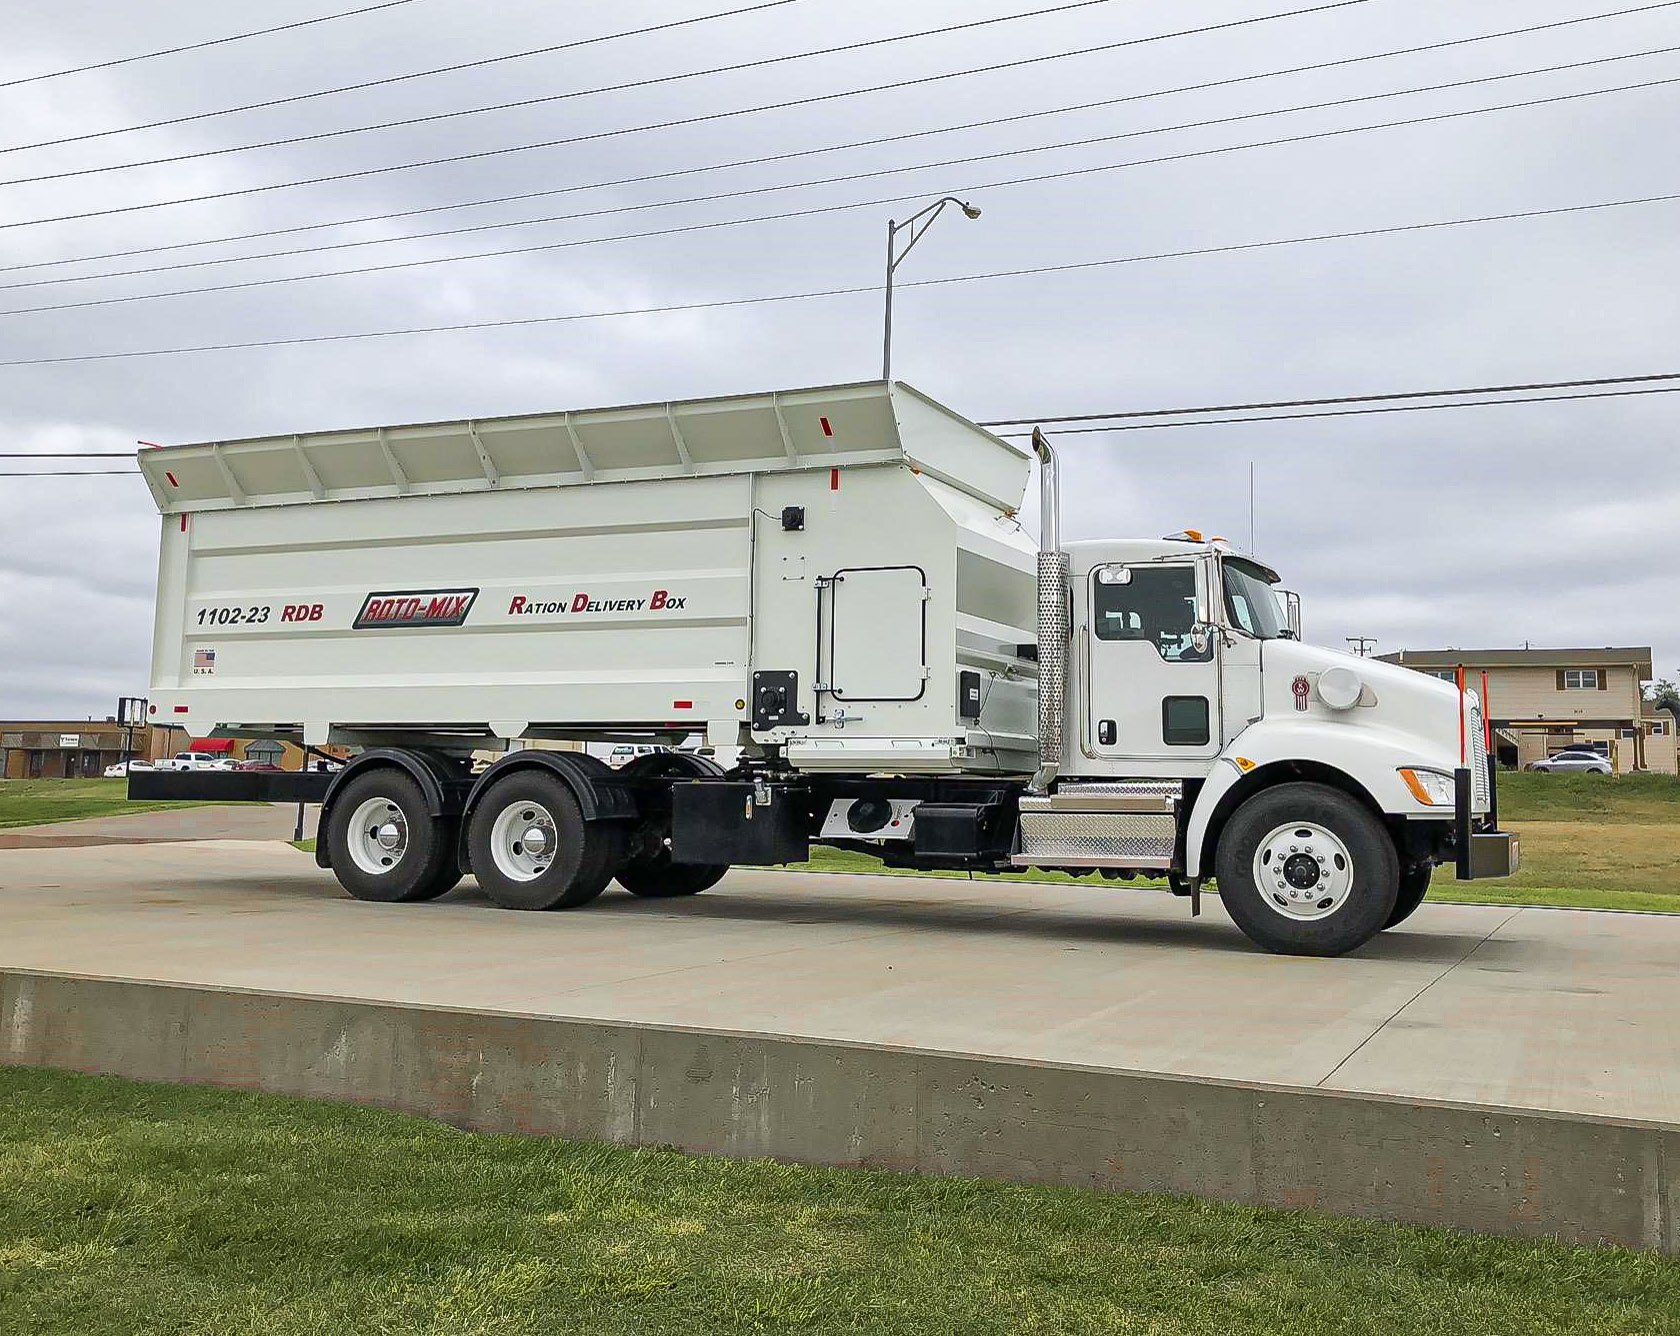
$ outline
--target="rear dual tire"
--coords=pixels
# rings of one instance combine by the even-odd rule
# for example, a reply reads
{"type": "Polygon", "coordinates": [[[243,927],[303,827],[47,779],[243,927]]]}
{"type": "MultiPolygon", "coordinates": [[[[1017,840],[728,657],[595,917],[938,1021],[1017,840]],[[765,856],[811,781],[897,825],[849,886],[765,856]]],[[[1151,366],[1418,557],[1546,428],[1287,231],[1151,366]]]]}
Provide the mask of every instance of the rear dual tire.
{"type": "Polygon", "coordinates": [[[508,909],[537,910],[575,908],[595,900],[608,885],[623,858],[623,835],[615,823],[585,823],[577,799],[564,781],[545,770],[516,771],[494,784],[479,803],[468,823],[468,847],[472,869],[481,887],[496,904],[508,909]]]}
{"type": "Polygon", "coordinates": [[[457,822],[432,816],[420,786],[406,772],[392,768],[369,771],[352,779],[334,801],[325,832],[332,869],[341,885],[356,899],[381,903],[414,902],[437,898],[456,886],[462,875],[456,856],[457,822]]]}

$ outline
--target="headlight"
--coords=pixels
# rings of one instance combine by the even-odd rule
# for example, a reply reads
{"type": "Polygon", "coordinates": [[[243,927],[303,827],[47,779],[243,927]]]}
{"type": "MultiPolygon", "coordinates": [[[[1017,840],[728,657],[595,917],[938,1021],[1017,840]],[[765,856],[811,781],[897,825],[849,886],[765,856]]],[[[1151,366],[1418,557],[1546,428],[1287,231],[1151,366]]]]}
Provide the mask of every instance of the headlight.
{"type": "Polygon", "coordinates": [[[1413,796],[1422,804],[1433,806],[1453,806],[1455,802],[1455,782],[1451,775],[1438,771],[1423,769],[1401,768],[1397,771],[1413,796]]]}

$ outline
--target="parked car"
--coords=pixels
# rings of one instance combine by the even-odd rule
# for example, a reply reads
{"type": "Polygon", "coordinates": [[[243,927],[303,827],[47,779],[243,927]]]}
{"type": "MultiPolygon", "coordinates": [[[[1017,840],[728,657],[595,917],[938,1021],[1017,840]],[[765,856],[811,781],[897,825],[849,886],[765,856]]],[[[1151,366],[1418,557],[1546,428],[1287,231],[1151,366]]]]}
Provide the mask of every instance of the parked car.
{"type": "Polygon", "coordinates": [[[138,758],[114,764],[105,768],[103,774],[105,778],[122,778],[133,771],[149,771],[155,768],[151,762],[138,758]]]}
{"type": "Polygon", "coordinates": [[[244,760],[234,763],[233,769],[244,772],[268,772],[275,773],[282,772],[283,767],[266,761],[256,760],[244,760]]]}
{"type": "Polygon", "coordinates": [[[641,756],[654,754],[670,750],[664,746],[641,744],[621,744],[614,746],[604,759],[608,766],[615,769],[623,767],[633,760],[641,756]]]}
{"type": "Polygon", "coordinates": [[[1532,771],[1554,773],[1588,773],[1610,775],[1614,770],[1608,759],[1595,751],[1577,750],[1565,750],[1543,759],[1531,762],[1527,768],[1532,771]]]}
{"type": "Polygon", "coordinates": [[[176,771],[192,771],[232,769],[235,763],[226,755],[206,752],[181,752],[159,763],[157,768],[176,771]]]}

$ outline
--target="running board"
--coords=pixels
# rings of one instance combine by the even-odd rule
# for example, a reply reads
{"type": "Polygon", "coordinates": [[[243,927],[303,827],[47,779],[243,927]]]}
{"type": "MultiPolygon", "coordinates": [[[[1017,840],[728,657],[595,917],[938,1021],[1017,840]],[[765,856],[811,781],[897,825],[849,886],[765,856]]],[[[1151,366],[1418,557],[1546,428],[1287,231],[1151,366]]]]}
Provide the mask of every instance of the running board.
{"type": "Polygon", "coordinates": [[[1102,786],[1107,792],[1085,792],[1088,786],[1047,797],[1025,797],[1020,800],[1020,850],[1010,860],[1017,866],[1168,869],[1173,865],[1176,825],[1171,799],[1162,794],[1137,792],[1132,786],[1102,786]]]}

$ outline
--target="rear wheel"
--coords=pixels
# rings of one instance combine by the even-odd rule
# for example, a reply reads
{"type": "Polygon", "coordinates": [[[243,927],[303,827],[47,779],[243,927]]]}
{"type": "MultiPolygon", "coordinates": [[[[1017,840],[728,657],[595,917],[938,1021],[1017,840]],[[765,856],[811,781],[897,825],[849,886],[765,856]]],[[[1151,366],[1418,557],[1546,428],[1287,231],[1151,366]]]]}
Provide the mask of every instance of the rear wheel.
{"type": "Polygon", "coordinates": [[[471,817],[467,836],[471,865],[481,887],[493,901],[504,908],[534,910],[577,907],[596,899],[607,885],[621,855],[622,840],[615,827],[584,821],[576,799],[564,781],[543,770],[522,770],[510,774],[489,789],[471,817]]]}
{"type": "Polygon", "coordinates": [[[632,837],[631,854],[616,873],[619,884],[638,898],[673,898],[697,894],[716,884],[729,870],[729,865],[674,863],[671,850],[671,795],[668,777],[681,776],[701,778],[720,776],[724,772],[708,759],[677,752],[666,752],[638,757],[621,770],[621,775],[637,784],[644,818],[632,837]]]}
{"type": "Polygon", "coordinates": [[[1432,864],[1425,862],[1402,869],[1395,906],[1384,928],[1392,928],[1407,919],[1421,904],[1426,896],[1430,885],[1433,868],[1432,864]]]}
{"type": "Polygon", "coordinates": [[[325,833],[331,866],[341,885],[355,898],[376,902],[410,902],[434,898],[450,889],[461,877],[455,858],[453,823],[432,817],[419,785],[408,774],[396,768],[376,769],[352,779],[335,799],[325,833]]]}
{"type": "Polygon", "coordinates": [[[1340,955],[1365,943],[1386,925],[1395,908],[1399,885],[1399,862],[1393,843],[1380,821],[1353,797],[1325,785],[1293,782],[1265,790],[1246,800],[1228,821],[1220,837],[1215,862],[1222,902],[1240,928],[1256,943],[1277,953],[1325,956],[1340,955]]]}

